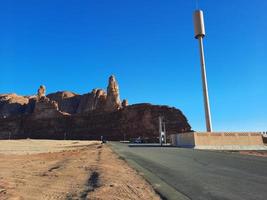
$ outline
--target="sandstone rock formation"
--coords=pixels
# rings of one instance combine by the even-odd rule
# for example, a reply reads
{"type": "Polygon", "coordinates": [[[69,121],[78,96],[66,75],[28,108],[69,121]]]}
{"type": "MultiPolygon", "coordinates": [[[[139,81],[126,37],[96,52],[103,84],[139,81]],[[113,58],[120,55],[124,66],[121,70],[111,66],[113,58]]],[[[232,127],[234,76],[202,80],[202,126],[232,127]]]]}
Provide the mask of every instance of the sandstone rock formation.
{"type": "Polygon", "coordinates": [[[105,111],[110,112],[115,111],[122,108],[119,95],[119,87],[114,76],[110,76],[108,85],[107,92],[101,89],[93,89],[92,92],[86,94],[80,95],[67,91],[58,92],[49,94],[45,96],[46,91],[46,87],[42,85],[38,88],[37,95],[29,97],[27,96],[21,96],[14,94],[4,94],[0,96],[0,117],[5,117],[28,114],[42,112],[38,109],[42,109],[46,111],[46,113],[42,113],[39,117],[52,117],[56,113],[55,110],[70,114],[78,114],[90,112],[97,110],[98,111],[105,111]]]}
{"type": "Polygon", "coordinates": [[[107,96],[106,100],[105,111],[112,111],[117,110],[121,108],[121,105],[119,93],[119,87],[114,75],[113,75],[109,77],[109,83],[107,89],[107,96]]]}
{"type": "Polygon", "coordinates": [[[128,100],[124,99],[122,102],[122,108],[124,108],[128,106],[128,100]]]}
{"type": "Polygon", "coordinates": [[[12,135],[12,138],[31,138],[54,139],[63,139],[65,136],[68,139],[99,139],[101,135],[110,140],[114,140],[129,139],[137,137],[157,139],[158,135],[158,116],[164,116],[166,121],[167,134],[192,131],[188,123],[186,118],[180,110],[166,106],[160,106],[148,104],[141,104],[129,105],[127,100],[120,101],[119,88],[118,84],[114,76],[110,76],[107,91],[100,89],[94,89],[89,93],[81,95],[66,91],[49,94],[45,97],[46,86],[40,86],[36,96],[19,96],[15,94],[8,94],[0,95],[0,139],[6,139],[12,135]]]}
{"type": "Polygon", "coordinates": [[[51,100],[55,101],[58,103],[58,107],[60,111],[65,112],[71,114],[75,114],[77,110],[81,100],[81,95],[76,94],[72,92],[66,91],[60,91],[62,92],[51,93],[53,94],[48,94],[47,97],[51,100]]]}
{"type": "Polygon", "coordinates": [[[47,88],[43,85],[41,85],[38,90],[37,93],[37,100],[41,99],[41,98],[45,97],[46,89],[47,88]]]}
{"type": "Polygon", "coordinates": [[[58,108],[58,105],[56,101],[53,101],[46,97],[42,97],[42,98],[36,101],[33,113],[34,118],[52,118],[57,117],[62,115],[64,114],[60,112],[58,108]]]}
{"type": "Polygon", "coordinates": [[[29,104],[30,98],[31,97],[20,96],[16,94],[3,94],[1,95],[0,96],[0,118],[7,118],[7,117],[20,115],[27,111],[27,105],[29,104]]]}
{"type": "Polygon", "coordinates": [[[115,76],[110,76],[109,79],[108,87],[107,88],[107,92],[102,89],[94,89],[89,93],[81,95],[78,95],[67,91],[54,93],[47,95],[47,97],[54,101],[58,102],[59,110],[70,114],[75,114],[75,113],[79,114],[84,113],[95,111],[105,111],[110,112],[115,111],[121,108],[122,108],[121,101],[120,103],[119,87],[117,82],[115,78],[115,76]]]}
{"type": "Polygon", "coordinates": [[[104,109],[106,102],[106,96],[107,96],[105,91],[101,89],[93,89],[91,93],[86,94],[82,95],[79,106],[78,107],[76,112],[79,113],[83,113],[90,112],[96,110],[98,110],[99,111],[104,109]]]}
{"type": "Polygon", "coordinates": [[[44,85],[41,85],[38,90],[37,95],[37,99],[35,103],[33,112],[33,116],[35,119],[42,118],[52,118],[60,116],[64,114],[60,112],[58,107],[58,103],[55,101],[51,100],[47,97],[45,95],[46,89],[44,85]]]}

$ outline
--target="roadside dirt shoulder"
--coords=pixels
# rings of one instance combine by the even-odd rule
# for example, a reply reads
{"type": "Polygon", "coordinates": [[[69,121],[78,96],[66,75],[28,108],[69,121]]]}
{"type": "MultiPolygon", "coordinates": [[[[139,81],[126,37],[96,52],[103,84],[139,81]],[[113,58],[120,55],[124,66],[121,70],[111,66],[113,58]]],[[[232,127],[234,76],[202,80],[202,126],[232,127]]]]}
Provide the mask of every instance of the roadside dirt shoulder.
{"type": "Polygon", "coordinates": [[[23,200],[44,199],[91,199],[124,200],[129,199],[133,200],[150,199],[160,199],[149,184],[142,178],[122,160],[108,147],[97,142],[91,144],[79,146],[74,149],[66,150],[59,152],[20,155],[12,154],[0,154],[0,200],[11,199],[23,200]]]}

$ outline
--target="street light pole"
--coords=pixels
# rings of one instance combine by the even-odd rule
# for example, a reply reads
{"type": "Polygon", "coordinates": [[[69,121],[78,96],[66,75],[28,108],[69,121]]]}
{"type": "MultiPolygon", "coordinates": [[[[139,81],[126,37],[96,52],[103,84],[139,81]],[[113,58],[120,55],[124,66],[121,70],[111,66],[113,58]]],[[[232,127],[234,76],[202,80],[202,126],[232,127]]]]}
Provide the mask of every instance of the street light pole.
{"type": "Polygon", "coordinates": [[[199,40],[200,58],[201,65],[202,83],[203,90],[204,104],[205,112],[206,126],[207,132],[212,132],[212,125],[211,118],[209,101],[208,90],[207,79],[206,74],[205,59],[204,55],[203,38],[205,35],[204,19],[202,10],[196,10],[194,13],[194,22],[195,38],[199,40]]]}

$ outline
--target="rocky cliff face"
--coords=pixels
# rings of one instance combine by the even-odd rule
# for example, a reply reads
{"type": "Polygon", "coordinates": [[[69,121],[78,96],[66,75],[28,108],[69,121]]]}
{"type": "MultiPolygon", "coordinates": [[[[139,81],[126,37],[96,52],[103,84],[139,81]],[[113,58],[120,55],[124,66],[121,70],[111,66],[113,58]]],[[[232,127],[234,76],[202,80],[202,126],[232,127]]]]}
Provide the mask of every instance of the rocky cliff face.
{"type": "Polygon", "coordinates": [[[45,86],[40,86],[35,96],[19,96],[15,94],[8,94],[0,95],[0,139],[4,139],[9,138],[11,134],[13,138],[28,138],[61,139],[65,137],[69,139],[99,139],[101,135],[110,140],[115,140],[128,139],[141,136],[141,137],[154,138],[158,137],[158,117],[163,115],[166,120],[166,124],[167,134],[191,131],[191,128],[182,112],[178,109],[165,106],[159,106],[148,104],[143,104],[129,105],[127,100],[120,101],[119,88],[118,84],[114,76],[111,76],[108,83],[107,92],[101,89],[95,89],[89,93],[81,95],[66,91],[45,95],[46,90],[45,86]]]}
{"type": "Polygon", "coordinates": [[[126,108],[111,112],[94,112],[71,115],[64,115],[52,118],[36,118],[31,115],[27,116],[12,118],[8,118],[4,120],[0,120],[0,139],[7,139],[11,132],[11,138],[57,139],[93,139],[99,140],[102,135],[108,140],[127,140],[139,137],[156,141],[159,135],[158,128],[158,116],[164,116],[166,123],[167,136],[174,133],[185,132],[191,131],[191,128],[187,121],[187,120],[180,110],[164,106],[158,106],[147,104],[137,104],[128,106],[126,108]]]}
{"type": "Polygon", "coordinates": [[[58,109],[63,112],[70,113],[68,114],[72,114],[76,113],[77,110],[81,100],[81,95],[78,95],[74,93],[67,91],[60,91],[62,92],[58,92],[47,95],[48,98],[52,100],[57,102],[58,104],[58,109]]]}
{"type": "Polygon", "coordinates": [[[34,109],[32,115],[35,119],[49,118],[54,117],[61,117],[59,116],[66,114],[58,110],[58,104],[56,101],[50,100],[50,99],[46,97],[41,97],[43,98],[38,99],[35,103],[34,109]]]}
{"type": "Polygon", "coordinates": [[[80,103],[77,109],[76,113],[84,113],[96,110],[101,111],[99,110],[103,110],[106,103],[106,96],[107,96],[105,91],[101,89],[95,89],[90,93],[82,95],[80,103]]]}
{"type": "Polygon", "coordinates": [[[29,113],[32,112],[32,104],[35,99],[34,97],[22,96],[20,96],[16,94],[3,94],[1,95],[0,96],[0,118],[7,118],[13,116],[21,115],[25,113],[29,113]]]}

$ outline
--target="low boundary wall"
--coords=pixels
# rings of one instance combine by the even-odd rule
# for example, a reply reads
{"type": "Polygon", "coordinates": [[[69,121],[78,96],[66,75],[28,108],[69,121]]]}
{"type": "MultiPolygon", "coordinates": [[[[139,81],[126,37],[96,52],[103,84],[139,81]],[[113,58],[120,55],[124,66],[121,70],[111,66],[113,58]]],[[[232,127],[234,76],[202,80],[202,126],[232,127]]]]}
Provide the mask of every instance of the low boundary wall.
{"type": "Polygon", "coordinates": [[[262,134],[255,132],[214,132],[210,133],[206,132],[189,132],[191,133],[173,134],[171,136],[171,142],[172,146],[188,147],[192,148],[201,149],[227,149],[232,150],[230,149],[237,150],[267,150],[267,147],[263,144],[262,134]]]}

